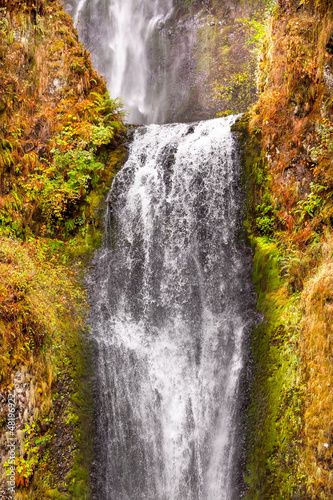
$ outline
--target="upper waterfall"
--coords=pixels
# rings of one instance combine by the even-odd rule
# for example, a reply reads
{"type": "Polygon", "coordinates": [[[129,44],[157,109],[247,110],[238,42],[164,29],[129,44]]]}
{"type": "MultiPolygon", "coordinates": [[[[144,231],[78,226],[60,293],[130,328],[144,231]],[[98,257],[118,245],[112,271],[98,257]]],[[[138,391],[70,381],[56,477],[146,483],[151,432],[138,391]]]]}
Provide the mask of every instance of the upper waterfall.
{"type": "MultiPolygon", "coordinates": [[[[158,102],[163,101],[165,79],[163,73],[163,61],[160,53],[157,71],[160,75],[158,85],[151,80],[151,61],[155,59],[152,52],[159,51],[157,39],[166,21],[173,12],[173,0],[110,0],[106,2],[101,0],[73,0],[71,12],[87,46],[93,53],[98,51],[98,57],[95,62],[98,68],[106,77],[112,97],[122,97],[125,107],[130,113],[128,119],[130,123],[147,123],[163,121],[159,108],[158,102]],[[158,100],[153,97],[158,91],[158,100]]],[[[166,41],[160,40],[162,44],[166,41]]]]}

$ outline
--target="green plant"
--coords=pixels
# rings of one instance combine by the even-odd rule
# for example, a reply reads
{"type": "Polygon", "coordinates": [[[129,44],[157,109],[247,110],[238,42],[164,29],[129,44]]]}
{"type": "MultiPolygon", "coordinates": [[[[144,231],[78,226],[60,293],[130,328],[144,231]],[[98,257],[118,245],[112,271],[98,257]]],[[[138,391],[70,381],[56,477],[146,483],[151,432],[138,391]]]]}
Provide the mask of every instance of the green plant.
{"type": "Polygon", "coordinates": [[[274,13],[277,7],[277,0],[266,0],[263,2],[265,10],[258,12],[258,14],[250,19],[244,18],[239,18],[238,20],[246,29],[247,33],[246,44],[252,48],[252,52],[256,55],[261,51],[263,42],[264,42],[265,38],[267,23],[269,19],[274,13]]]}
{"type": "Polygon", "coordinates": [[[8,21],[6,17],[3,17],[5,16],[5,12],[6,12],[4,8],[0,8],[0,16],[3,16],[1,19],[0,17],[0,32],[2,32],[2,34],[6,34],[8,29],[8,21]]]}
{"type": "Polygon", "coordinates": [[[231,74],[229,78],[224,78],[223,82],[220,81],[215,83],[214,92],[214,99],[226,105],[229,105],[233,109],[228,109],[217,113],[217,116],[227,116],[227,115],[239,113],[242,108],[242,104],[248,101],[251,95],[255,95],[255,72],[253,63],[250,61],[241,67],[239,72],[231,74]]]}
{"type": "Polygon", "coordinates": [[[319,138],[318,144],[310,149],[311,158],[316,162],[324,156],[331,155],[333,151],[333,125],[326,117],[322,122],[317,128],[318,140],[319,138]]]}
{"type": "MultiPolygon", "coordinates": [[[[294,211],[300,215],[300,221],[302,222],[307,215],[312,218],[319,213],[328,197],[326,192],[323,198],[323,192],[327,191],[328,187],[317,184],[310,183],[311,192],[307,195],[305,199],[298,201],[298,208],[294,211]]],[[[333,194],[329,193],[329,197],[333,194]]]]}
{"type": "Polygon", "coordinates": [[[271,234],[275,223],[275,219],[274,215],[275,211],[271,205],[261,204],[256,207],[257,216],[256,221],[257,228],[260,233],[264,235],[268,235],[271,234]]]}
{"type": "Polygon", "coordinates": [[[109,120],[111,117],[112,121],[112,125],[119,129],[120,125],[119,120],[114,120],[114,116],[121,117],[127,116],[128,112],[123,110],[123,102],[120,98],[112,99],[107,91],[104,95],[93,91],[91,94],[95,99],[96,109],[97,113],[103,115],[103,121],[109,120]]]}

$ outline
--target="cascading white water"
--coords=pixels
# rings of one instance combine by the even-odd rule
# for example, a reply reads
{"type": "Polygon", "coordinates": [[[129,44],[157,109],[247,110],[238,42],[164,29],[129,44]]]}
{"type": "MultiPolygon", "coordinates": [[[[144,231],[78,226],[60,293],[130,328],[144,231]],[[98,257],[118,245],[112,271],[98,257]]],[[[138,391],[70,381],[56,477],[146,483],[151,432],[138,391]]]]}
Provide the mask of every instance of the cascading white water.
{"type": "Polygon", "coordinates": [[[97,421],[98,451],[95,498],[99,500],[231,500],[239,497],[237,471],[241,445],[239,430],[239,386],[247,350],[245,336],[251,322],[254,298],[250,275],[250,258],[247,250],[239,240],[242,200],[238,151],[230,127],[235,118],[224,118],[194,124],[154,125],[137,129],[126,164],[117,175],[109,195],[105,246],[96,255],[90,281],[92,308],[91,324],[93,336],[96,340],[98,409],[97,421]]]}
{"type": "MultiPolygon", "coordinates": [[[[154,39],[172,13],[174,0],[73,0],[67,4],[67,8],[72,8],[72,13],[76,26],[78,23],[83,38],[91,50],[98,53],[96,60],[97,67],[106,77],[111,94],[115,98],[121,96],[124,102],[126,110],[130,110],[129,123],[143,123],[159,121],[158,117],[159,113],[157,100],[153,98],[153,87],[150,81],[150,69],[148,59],[154,49],[154,39]],[[85,36],[86,31],[93,34],[91,39],[85,36]],[[97,39],[94,45],[94,35],[97,39]]],[[[159,100],[163,100],[163,89],[164,83],[158,85],[159,100]]],[[[158,64],[162,64],[161,59],[158,64]]]]}

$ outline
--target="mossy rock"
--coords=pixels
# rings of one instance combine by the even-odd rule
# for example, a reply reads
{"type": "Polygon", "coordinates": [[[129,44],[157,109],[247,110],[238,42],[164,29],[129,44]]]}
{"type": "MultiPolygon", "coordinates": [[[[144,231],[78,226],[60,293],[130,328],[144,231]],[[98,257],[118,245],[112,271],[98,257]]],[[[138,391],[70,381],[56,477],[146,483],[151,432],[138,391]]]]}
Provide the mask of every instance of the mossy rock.
{"type": "Polygon", "coordinates": [[[45,497],[48,498],[56,500],[69,500],[70,498],[70,496],[66,494],[60,493],[57,488],[54,489],[45,491],[45,497]]]}

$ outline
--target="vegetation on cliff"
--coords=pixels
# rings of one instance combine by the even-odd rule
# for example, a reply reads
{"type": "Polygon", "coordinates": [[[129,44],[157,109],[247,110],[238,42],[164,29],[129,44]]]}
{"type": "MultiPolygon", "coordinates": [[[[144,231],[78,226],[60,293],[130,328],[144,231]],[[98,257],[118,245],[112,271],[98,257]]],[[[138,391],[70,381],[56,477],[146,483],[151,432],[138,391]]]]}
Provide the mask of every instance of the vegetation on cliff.
{"type": "Polygon", "coordinates": [[[253,333],[253,348],[255,369],[250,417],[250,433],[247,481],[249,488],[246,498],[302,499],[327,499],[333,496],[332,450],[333,442],[332,412],[333,408],[331,355],[333,334],[333,318],[332,257],[333,253],[332,208],[332,146],[333,142],[332,111],[332,52],[333,12],[331,3],[324,1],[280,1],[272,11],[260,42],[258,81],[260,95],[257,103],[238,125],[244,141],[245,182],[249,190],[247,225],[255,253],[254,264],[254,279],[258,295],[258,307],[265,320],[253,333]]]}
{"type": "Polygon", "coordinates": [[[86,257],[100,241],[100,203],[124,157],[125,151],[122,145],[125,134],[120,103],[109,98],[105,83],[92,67],[86,50],[79,42],[70,17],[64,11],[60,2],[48,1],[0,1],[0,284],[0,441],[1,455],[0,490],[7,491],[5,474],[9,472],[7,437],[8,393],[14,388],[18,398],[16,402],[17,429],[16,482],[17,498],[89,498],[89,470],[92,446],[90,428],[92,421],[92,412],[86,368],[89,358],[84,323],[87,308],[81,280],[86,257]]]}

